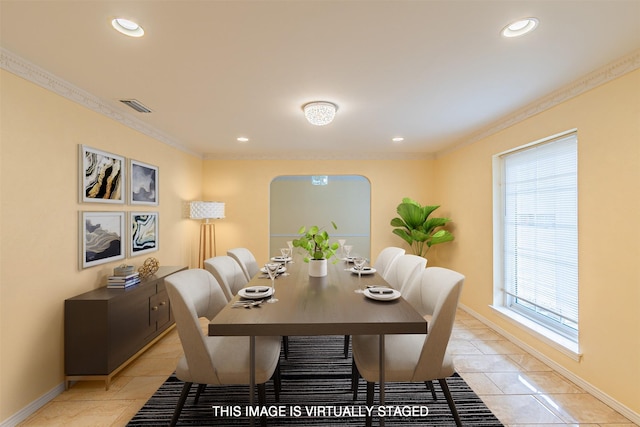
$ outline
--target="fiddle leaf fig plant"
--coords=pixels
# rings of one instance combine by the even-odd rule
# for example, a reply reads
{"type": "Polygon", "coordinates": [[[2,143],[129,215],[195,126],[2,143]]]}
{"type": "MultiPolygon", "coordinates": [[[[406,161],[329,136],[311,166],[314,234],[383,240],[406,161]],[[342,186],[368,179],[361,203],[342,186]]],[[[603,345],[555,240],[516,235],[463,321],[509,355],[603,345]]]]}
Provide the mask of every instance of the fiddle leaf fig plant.
{"type": "MultiPolygon", "coordinates": [[[[335,251],[339,248],[339,244],[337,242],[331,243],[329,241],[329,235],[327,231],[321,229],[317,226],[312,226],[307,229],[307,226],[303,226],[297,231],[301,238],[293,240],[293,246],[301,248],[307,252],[308,256],[305,256],[304,261],[308,263],[310,259],[316,260],[329,259],[335,255],[335,251]]],[[[331,223],[333,228],[337,230],[336,224],[332,221],[331,223]]]]}
{"type": "Polygon", "coordinates": [[[448,231],[441,228],[451,221],[449,218],[428,218],[439,206],[422,206],[417,202],[410,198],[403,198],[402,202],[397,207],[397,212],[399,216],[391,220],[390,225],[394,228],[393,233],[399,236],[409,244],[414,254],[420,256],[425,257],[429,249],[434,245],[452,241],[455,237],[448,231]]]}

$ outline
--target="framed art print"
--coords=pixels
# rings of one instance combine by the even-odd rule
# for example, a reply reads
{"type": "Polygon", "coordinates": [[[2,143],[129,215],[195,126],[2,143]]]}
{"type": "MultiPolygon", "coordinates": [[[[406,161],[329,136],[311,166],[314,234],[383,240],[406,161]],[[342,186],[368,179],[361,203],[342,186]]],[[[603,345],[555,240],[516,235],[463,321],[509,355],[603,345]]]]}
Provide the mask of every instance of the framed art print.
{"type": "Polygon", "coordinates": [[[80,148],[81,168],[80,166],[81,198],[81,202],[118,203],[124,203],[125,183],[125,159],[123,157],[81,145],[80,148]]]}
{"type": "Polygon", "coordinates": [[[105,263],[125,258],[125,225],[126,221],[124,212],[86,212],[81,212],[80,224],[81,248],[80,255],[82,268],[86,268],[105,263]]]}
{"type": "Polygon", "coordinates": [[[130,169],[129,173],[130,181],[130,204],[158,206],[158,167],[133,160],[130,160],[130,169]]]}
{"type": "Polygon", "coordinates": [[[157,251],[159,242],[158,212],[130,212],[130,255],[131,257],[157,251]]]}

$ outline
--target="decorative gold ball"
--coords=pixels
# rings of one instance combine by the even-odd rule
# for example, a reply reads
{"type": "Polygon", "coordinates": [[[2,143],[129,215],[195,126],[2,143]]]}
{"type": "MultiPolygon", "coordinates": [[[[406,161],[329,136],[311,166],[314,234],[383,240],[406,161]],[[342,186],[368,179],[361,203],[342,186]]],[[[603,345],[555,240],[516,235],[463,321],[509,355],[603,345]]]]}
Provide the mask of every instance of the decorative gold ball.
{"type": "Polygon", "coordinates": [[[145,259],[143,264],[138,270],[141,278],[145,278],[154,275],[157,271],[159,267],[159,261],[152,257],[145,259]]]}

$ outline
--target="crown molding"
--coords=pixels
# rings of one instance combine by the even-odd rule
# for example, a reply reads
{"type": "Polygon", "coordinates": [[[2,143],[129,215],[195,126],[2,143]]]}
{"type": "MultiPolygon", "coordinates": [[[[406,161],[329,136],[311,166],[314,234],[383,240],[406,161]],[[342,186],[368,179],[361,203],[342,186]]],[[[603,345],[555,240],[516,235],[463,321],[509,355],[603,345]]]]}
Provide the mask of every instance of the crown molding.
{"type": "Polygon", "coordinates": [[[117,110],[99,98],[33,64],[5,49],[0,47],[0,68],[5,70],[50,91],[79,104],[93,111],[103,115],[139,132],[175,148],[202,159],[201,154],[186,148],[174,139],[127,113],[117,110]]]}
{"type": "Polygon", "coordinates": [[[598,69],[567,85],[508,115],[448,148],[435,154],[435,159],[483,139],[511,126],[580,95],[588,91],[618,78],[640,68],[640,49],[598,69]]]}
{"type": "Polygon", "coordinates": [[[420,152],[412,153],[386,153],[380,152],[368,153],[346,152],[304,151],[306,152],[262,153],[252,153],[248,154],[242,153],[211,153],[203,155],[205,160],[309,160],[318,161],[327,160],[331,160],[335,161],[340,160],[430,160],[435,158],[433,154],[420,152]]]}
{"type": "Polygon", "coordinates": [[[99,98],[48,72],[5,49],[0,47],[0,68],[29,81],[157,140],[196,157],[212,160],[406,160],[435,159],[485,138],[524,120],[560,104],[583,93],[640,68],[640,49],[590,73],[558,90],[547,95],[486,127],[446,149],[435,153],[343,153],[311,152],[278,154],[270,153],[215,153],[201,154],[187,148],[171,137],[131,115],[116,109],[99,98]]]}

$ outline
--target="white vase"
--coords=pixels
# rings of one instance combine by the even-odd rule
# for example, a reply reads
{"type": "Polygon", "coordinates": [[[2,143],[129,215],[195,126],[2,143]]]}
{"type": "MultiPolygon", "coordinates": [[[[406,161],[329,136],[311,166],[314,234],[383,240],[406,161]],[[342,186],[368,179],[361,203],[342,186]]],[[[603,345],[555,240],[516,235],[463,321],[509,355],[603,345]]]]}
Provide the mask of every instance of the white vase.
{"type": "Polygon", "coordinates": [[[323,277],[327,275],[327,259],[316,260],[310,259],[309,262],[309,276],[314,277],[323,277]]]}

